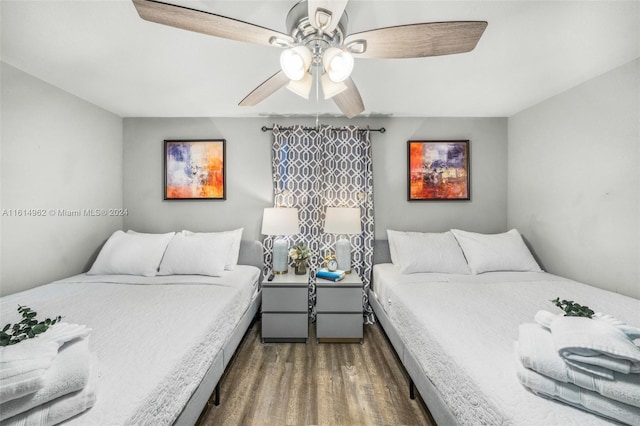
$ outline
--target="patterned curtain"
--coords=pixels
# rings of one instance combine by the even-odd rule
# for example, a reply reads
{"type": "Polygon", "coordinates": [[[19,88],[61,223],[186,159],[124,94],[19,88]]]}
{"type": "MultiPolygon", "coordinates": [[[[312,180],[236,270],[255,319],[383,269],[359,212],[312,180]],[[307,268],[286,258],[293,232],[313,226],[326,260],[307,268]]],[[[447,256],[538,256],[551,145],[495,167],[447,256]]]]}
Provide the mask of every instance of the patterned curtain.
{"type": "MultiPolygon", "coordinates": [[[[309,316],[315,321],[315,304],[316,296],[315,273],[322,264],[326,253],[334,250],[337,235],[323,233],[324,218],[326,207],[360,207],[363,233],[349,236],[352,248],[352,273],[357,273],[363,281],[363,305],[365,322],[372,323],[375,319],[368,301],[368,292],[373,262],[374,225],[373,214],[373,179],[370,134],[368,130],[352,126],[338,129],[328,126],[322,126],[317,130],[296,126],[285,128],[275,125],[273,130],[272,165],[274,188],[274,202],[276,206],[297,207],[300,213],[300,234],[288,238],[290,246],[303,241],[311,251],[309,263],[310,278],[309,301],[309,316]]],[[[273,239],[265,238],[265,261],[270,265],[273,239]]]]}

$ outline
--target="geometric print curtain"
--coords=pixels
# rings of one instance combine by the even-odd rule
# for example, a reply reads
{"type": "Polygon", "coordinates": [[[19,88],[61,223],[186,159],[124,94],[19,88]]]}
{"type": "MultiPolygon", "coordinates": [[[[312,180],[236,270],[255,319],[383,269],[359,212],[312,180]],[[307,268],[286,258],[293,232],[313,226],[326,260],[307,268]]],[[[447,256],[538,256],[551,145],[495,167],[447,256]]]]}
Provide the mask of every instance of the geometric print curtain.
{"type": "MultiPolygon", "coordinates": [[[[321,126],[317,129],[309,129],[299,125],[285,128],[275,125],[273,131],[274,139],[272,149],[272,169],[275,206],[294,207],[299,209],[300,234],[287,237],[290,246],[302,241],[309,247],[311,254],[309,261],[309,316],[315,321],[316,282],[315,273],[321,267],[327,252],[334,251],[337,235],[323,233],[326,207],[360,207],[363,231],[360,235],[348,235],[352,249],[352,273],[357,273],[363,281],[363,301],[364,323],[373,323],[375,319],[368,298],[373,260],[374,227],[373,210],[373,178],[370,134],[369,130],[351,126],[337,129],[330,126],[321,126]]],[[[264,242],[266,264],[271,265],[273,238],[267,237],[264,242]]]]}

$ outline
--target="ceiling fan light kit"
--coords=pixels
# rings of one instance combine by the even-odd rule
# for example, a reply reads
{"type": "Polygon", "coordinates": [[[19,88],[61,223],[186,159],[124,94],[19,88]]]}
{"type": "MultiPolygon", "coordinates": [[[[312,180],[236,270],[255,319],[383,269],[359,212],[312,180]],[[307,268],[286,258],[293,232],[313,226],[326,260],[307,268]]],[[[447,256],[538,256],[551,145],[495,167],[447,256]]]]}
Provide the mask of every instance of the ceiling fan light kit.
{"type": "Polygon", "coordinates": [[[334,47],[329,47],[324,53],[322,57],[322,61],[325,72],[333,82],[341,82],[350,76],[354,66],[354,60],[352,55],[348,52],[334,47]]]}
{"type": "Polygon", "coordinates": [[[284,86],[308,100],[315,75],[322,84],[325,99],[332,99],[345,116],[352,118],[365,110],[361,95],[350,76],[354,66],[354,58],[373,58],[384,59],[428,57],[469,52],[475,48],[487,25],[486,21],[463,21],[420,23],[380,28],[347,35],[348,16],[345,10],[348,0],[303,0],[293,5],[286,18],[287,34],[225,16],[151,0],[132,0],[140,17],[148,21],[187,30],[229,39],[285,49],[280,56],[281,71],[275,73],[257,87],[240,102],[240,106],[254,106],[284,86]]]}
{"type": "Polygon", "coordinates": [[[309,99],[309,95],[313,84],[313,77],[309,72],[305,72],[302,78],[298,80],[292,80],[287,84],[287,88],[292,92],[306,99],[309,99]]]}
{"type": "Polygon", "coordinates": [[[327,100],[332,98],[336,95],[343,92],[348,89],[347,85],[343,81],[335,82],[331,80],[328,73],[326,73],[321,76],[321,82],[323,90],[324,95],[324,99],[327,100]]]}
{"type": "Polygon", "coordinates": [[[308,71],[313,59],[310,51],[303,46],[297,46],[285,50],[281,53],[280,60],[281,67],[286,76],[292,80],[301,80],[308,71]]]}

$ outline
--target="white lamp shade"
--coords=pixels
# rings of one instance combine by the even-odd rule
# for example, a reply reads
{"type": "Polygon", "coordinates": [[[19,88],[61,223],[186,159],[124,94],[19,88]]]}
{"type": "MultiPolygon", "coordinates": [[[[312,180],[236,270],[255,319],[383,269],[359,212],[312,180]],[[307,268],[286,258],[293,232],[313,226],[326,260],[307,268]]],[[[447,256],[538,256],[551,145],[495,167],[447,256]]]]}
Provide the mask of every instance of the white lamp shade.
{"type": "Polygon", "coordinates": [[[298,234],[300,231],[298,217],[298,208],[264,208],[262,227],[261,233],[264,235],[272,235],[281,236],[298,234]]]}
{"type": "Polygon", "coordinates": [[[330,79],[327,73],[323,73],[321,79],[321,81],[325,100],[329,99],[338,94],[344,91],[349,87],[343,82],[335,82],[330,79]]]}
{"type": "Polygon", "coordinates": [[[323,66],[330,79],[335,82],[339,82],[343,81],[349,77],[354,67],[354,61],[353,56],[348,52],[334,47],[330,47],[324,52],[322,58],[323,66]]]}
{"type": "Polygon", "coordinates": [[[300,80],[292,80],[287,84],[287,88],[294,93],[306,99],[309,99],[309,95],[313,84],[313,78],[311,74],[306,71],[304,75],[300,80]]]}
{"type": "Polygon", "coordinates": [[[360,208],[355,208],[327,207],[326,212],[324,230],[327,233],[347,235],[354,234],[359,234],[361,231],[361,223],[360,208]]]}
{"type": "Polygon", "coordinates": [[[304,46],[298,46],[285,50],[281,53],[280,60],[280,64],[283,71],[288,78],[295,81],[302,79],[311,65],[312,58],[312,54],[310,50],[304,46]]]}

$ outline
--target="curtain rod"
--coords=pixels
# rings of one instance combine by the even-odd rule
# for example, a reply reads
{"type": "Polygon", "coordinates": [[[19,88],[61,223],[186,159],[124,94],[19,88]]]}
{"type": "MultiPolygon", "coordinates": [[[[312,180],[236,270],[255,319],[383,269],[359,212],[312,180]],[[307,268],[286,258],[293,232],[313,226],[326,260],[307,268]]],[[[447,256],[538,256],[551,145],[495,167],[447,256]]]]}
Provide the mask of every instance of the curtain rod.
{"type": "MultiPolygon", "coordinates": [[[[373,129],[369,128],[365,129],[358,129],[361,131],[368,130],[372,132],[376,132],[385,133],[386,129],[382,127],[378,129],[373,129]]],[[[263,132],[272,131],[274,127],[270,127],[264,126],[261,129],[263,132]]],[[[304,130],[319,130],[315,127],[303,127],[304,130]]],[[[281,127],[281,129],[289,130],[294,129],[291,127],[281,127]]],[[[332,130],[345,130],[348,128],[342,127],[340,128],[336,128],[332,130]]]]}

